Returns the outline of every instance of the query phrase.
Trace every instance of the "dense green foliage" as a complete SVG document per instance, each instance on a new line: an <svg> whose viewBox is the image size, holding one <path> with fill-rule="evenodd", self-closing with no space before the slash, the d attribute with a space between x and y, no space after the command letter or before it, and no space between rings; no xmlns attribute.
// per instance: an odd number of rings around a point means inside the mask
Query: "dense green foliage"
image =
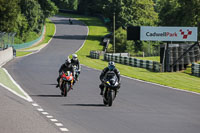
<svg viewBox="0 0 200 133"><path fill-rule="evenodd" d="M45 23L45 19L55 14L58 10L54 3L49 0L0 0L0 31L9 33L10 32L16 32L17 42L31 41L28 39L32 38L29 36L33 36L38 37L38 35L41 31L43 26Z"/></svg>
<svg viewBox="0 0 200 133"><path fill-rule="evenodd" d="M151 0L106 0L102 1L98 0L99 1L93 0L80 0L79 12L85 13L93 15L94 14L102 14L105 18L109 18L110 22L108 25L110 30L113 31L113 17L115 13L115 22L116 28L115 26L116 32L115 36L116 40L116 44L115 46L116 52L123 52L136 53L144 51L142 47L146 47L144 42L136 41L137 42L131 41L127 41L126 36L126 30L125 32L126 27L130 25L137 26L153 26L157 25L158 21L158 14L154 9L154 2ZM109 53L113 51L113 47L109 49ZM112 39L110 43L113 43Z"/></svg>
<svg viewBox="0 0 200 133"><path fill-rule="evenodd" d="M200 92L199 85L200 87L200 80L198 77L192 76L181 72L167 73L169 72L163 73L152 72L146 69L134 67L129 66L116 63L116 65L122 75L139 79L146 81L152 82L172 87L196 92ZM89 33L86 41L84 44L83 48L79 51L78 50L77 54L81 63L89 67L94 68L101 70L106 66L107 66L107 62L103 61L99 59L92 59L88 56L90 50L97 50L102 49L101 45L99 45L99 40L101 36L107 34L108 32L106 28L102 22L98 19L93 17L64 14L68 17L73 17L84 22L88 27L90 32ZM159 57L153 58L153 60L158 61ZM149 58L142 58L145 59L149 60Z"/></svg>
<svg viewBox="0 0 200 133"><path fill-rule="evenodd" d="M149 45L153 49L157 49L159 45L158 43L149 42L147 43L139 41L127 41L126 36L126 27L130 25L137 26L196 26L200 27L200 4L199 0L137 0L0 0L0 31L7 32L16 32L19 41L25 41L30 40L28 36L32 36L36 37L40 33L41 29L45 22L45 19L55 14L58 9L75 10L82 14L89 15L96 15L100 16L105 20L108 27L111 32L113 31L113 19L115 13L116 47L116 52L125 52L141 54L143 52L147 53L149 50ZM113 48L110 48L109 52L112 52ZM110 43L113 43L112 39Z"/></svg>
<svg viewBox="0 0 200 133"><path fill-rule="evenodd" d="M159 14L160 23L158 24L165 26L186 26L190 27L195 26L199 28L200 28L200 1L198 0L158 0L156 6L157 4L157 11ZM199 37L200 39L200 36Z"/></svg>
<svg viewBox="0 0 200 133"><path fill-rule="evenodd" d="M78 8L78 1L80 0L52 0L59 9L73 10L77 10Z"/></svg>
<svg viewBox="0 0 200 133"><path fill-rule="evenodd" d="M19 0L0 0L0 31L4 31L9 32L15 31L17 26L17 22L21 20L19 19L23 20L23 16L18 15L16 14L20 14L20 7L18 6L19 2Z"/></svg>
<svg viewBox="0 0 200 133"><path fill-rule="evenodd" d="M111 20L108 26L110 29L110 31L113 31L113 16L115 12L116 34L116 48L117 52L128 52L126 51L140 53L146 51L148 45L143 42L137 41L139 42L127 41L126 38L126 34L120 27L126 28L128 25L139 26L186 26L190 27L195 26L200 27L200 4L199 0L142 0L88 0L79 0L79 5L78 11L85 14L91 14L89 15L99 14L103 15L105 18L109 18ZM151 42L150 43L154 50L157 48L159 44ZM200 33L199 36L200 39Z"/></svg>

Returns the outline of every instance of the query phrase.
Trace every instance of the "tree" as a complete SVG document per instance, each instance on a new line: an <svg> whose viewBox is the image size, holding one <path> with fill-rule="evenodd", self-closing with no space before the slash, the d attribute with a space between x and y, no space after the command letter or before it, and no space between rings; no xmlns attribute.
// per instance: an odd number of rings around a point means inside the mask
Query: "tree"
<svg viewBox="0 0 200 133"><path fill-rule="evenodd" d="M200 27L200 5L199 0L189 0L191 1L185 0L169 0L171 1L165 0L159 0L156 5L158 9L160 22L159 25L168 26L189 26L187 27L197 26L199 29ZM200 39L200 34L199 37Z"/></svg>
<svg viewBox="0 0 200 133"><path fill-rule="evenodd" d="M21 8L21 13L25 16L27 21L28 21L28 26L27 33L33 31L37 32L38 34L39 30L40 32L43 25L44 22L42 21L44 17L44 16L41 9L40 5L37 1L33 0L21 0L20 4Z"/></svg>
<svg viewBox="0 0 200 133"><path fill-rule="evenodd" d="M0 31L9 32L11 32L16 31L16 27L17 25L16 21L18 17L18 14L20 14L20 7L18 6L19 2L19 0L0 0Z"/></svg>
<svg viewBox="0 0 200 133"><path fill-rule="evenodd" d="M59 9L73 10L77 10L78 8L79 0L52 0Z"/></svg>
<svg viewBox="0 0 200 133"><path fill-rule="evenodd" d="M41 7L42 12L43 12L44 17L44 21L45 23L45 19L56 14L58 11L58 9L56 5L50 0L38 0L39 3Z"/></svg>
<svg viewBox="0 0 200 133"><path fill-rule="evenodd" d="M158 20L158 15L155 11L154 8L154 4L152 0L124 0L124 6L122 11L119 15L121 16L122 22L125 26L129 25L140 26L153 26L157 24Z"/></svg>

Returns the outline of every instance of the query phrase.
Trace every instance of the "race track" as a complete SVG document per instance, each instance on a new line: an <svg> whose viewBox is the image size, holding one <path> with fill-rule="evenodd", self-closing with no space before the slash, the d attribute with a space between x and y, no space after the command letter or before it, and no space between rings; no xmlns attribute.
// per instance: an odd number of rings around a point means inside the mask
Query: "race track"
<svg viewBox="0 0 200 133"><path fill-rule="evenodd" d="M114 102L112 107L107 107L103 106L102 97L99 95L100 91L98 87L100 83L99 79L100 71L82 66L82 70L80 76L80 81L74 86L74 90L70 92L68 97L61 97L59 89L55 87L59 67L64 62L68 55L72 54L81 47L87 35L87 28L81 21L74 21L74 25L70 25L67 18L58 16L51 19L56 25L56 33L49 45L43 49L38 53L11 61L5 67L12 76L20 85L32 98L36 102L60 121L68 128L70 133L200 133L200 96L198 95L171 89L122 77L122 86L118 95Z"/></svg>

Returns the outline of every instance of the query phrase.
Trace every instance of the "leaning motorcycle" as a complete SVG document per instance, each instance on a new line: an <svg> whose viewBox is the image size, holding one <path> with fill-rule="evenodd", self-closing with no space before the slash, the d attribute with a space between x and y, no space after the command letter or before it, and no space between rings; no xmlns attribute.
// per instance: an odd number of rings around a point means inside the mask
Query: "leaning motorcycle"
<svg viewBox="0 0 200 133"><path fill-rule="evenodd" d="M72 89L73 81L74 83L74 78L72 74L72 72L68 71L65 73L63 71L60 79L59 86L61 90L61 95L65 97L66 97L68 92Z"/></svg>
<svg viewBox="0 0 200 133"><path fill-rule="evenodd" d="M117 77L114 75L111 76L104 81L104 88L102 98L103 96L103 101L104 105L112 106L112 104L115 98L116 98L118 87L119 89L119 83Z"/></svg>

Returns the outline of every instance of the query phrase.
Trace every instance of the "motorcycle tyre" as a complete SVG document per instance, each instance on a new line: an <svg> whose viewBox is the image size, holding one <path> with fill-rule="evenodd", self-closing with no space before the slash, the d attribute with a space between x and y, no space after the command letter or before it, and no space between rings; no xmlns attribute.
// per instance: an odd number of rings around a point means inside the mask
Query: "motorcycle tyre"
<svg viewBox="0 0 200 133"><path fill-rule="evenodd" d="M112 92L109 90L107 93L108 106L112 106L113 99L112 96Z"/></svg>
<svg viewBox="0 0 200 133"><path fill-rule="evenodd" d="M68 92L68 83L64 83L66 84L63 84L63 96L66 97Z"/></svg>
<svg viewBox="0 0 200 133"><path fill-rule="evenodd" d="M103 102L105 106L109 103L107 101L103 99Z"/></svg>

